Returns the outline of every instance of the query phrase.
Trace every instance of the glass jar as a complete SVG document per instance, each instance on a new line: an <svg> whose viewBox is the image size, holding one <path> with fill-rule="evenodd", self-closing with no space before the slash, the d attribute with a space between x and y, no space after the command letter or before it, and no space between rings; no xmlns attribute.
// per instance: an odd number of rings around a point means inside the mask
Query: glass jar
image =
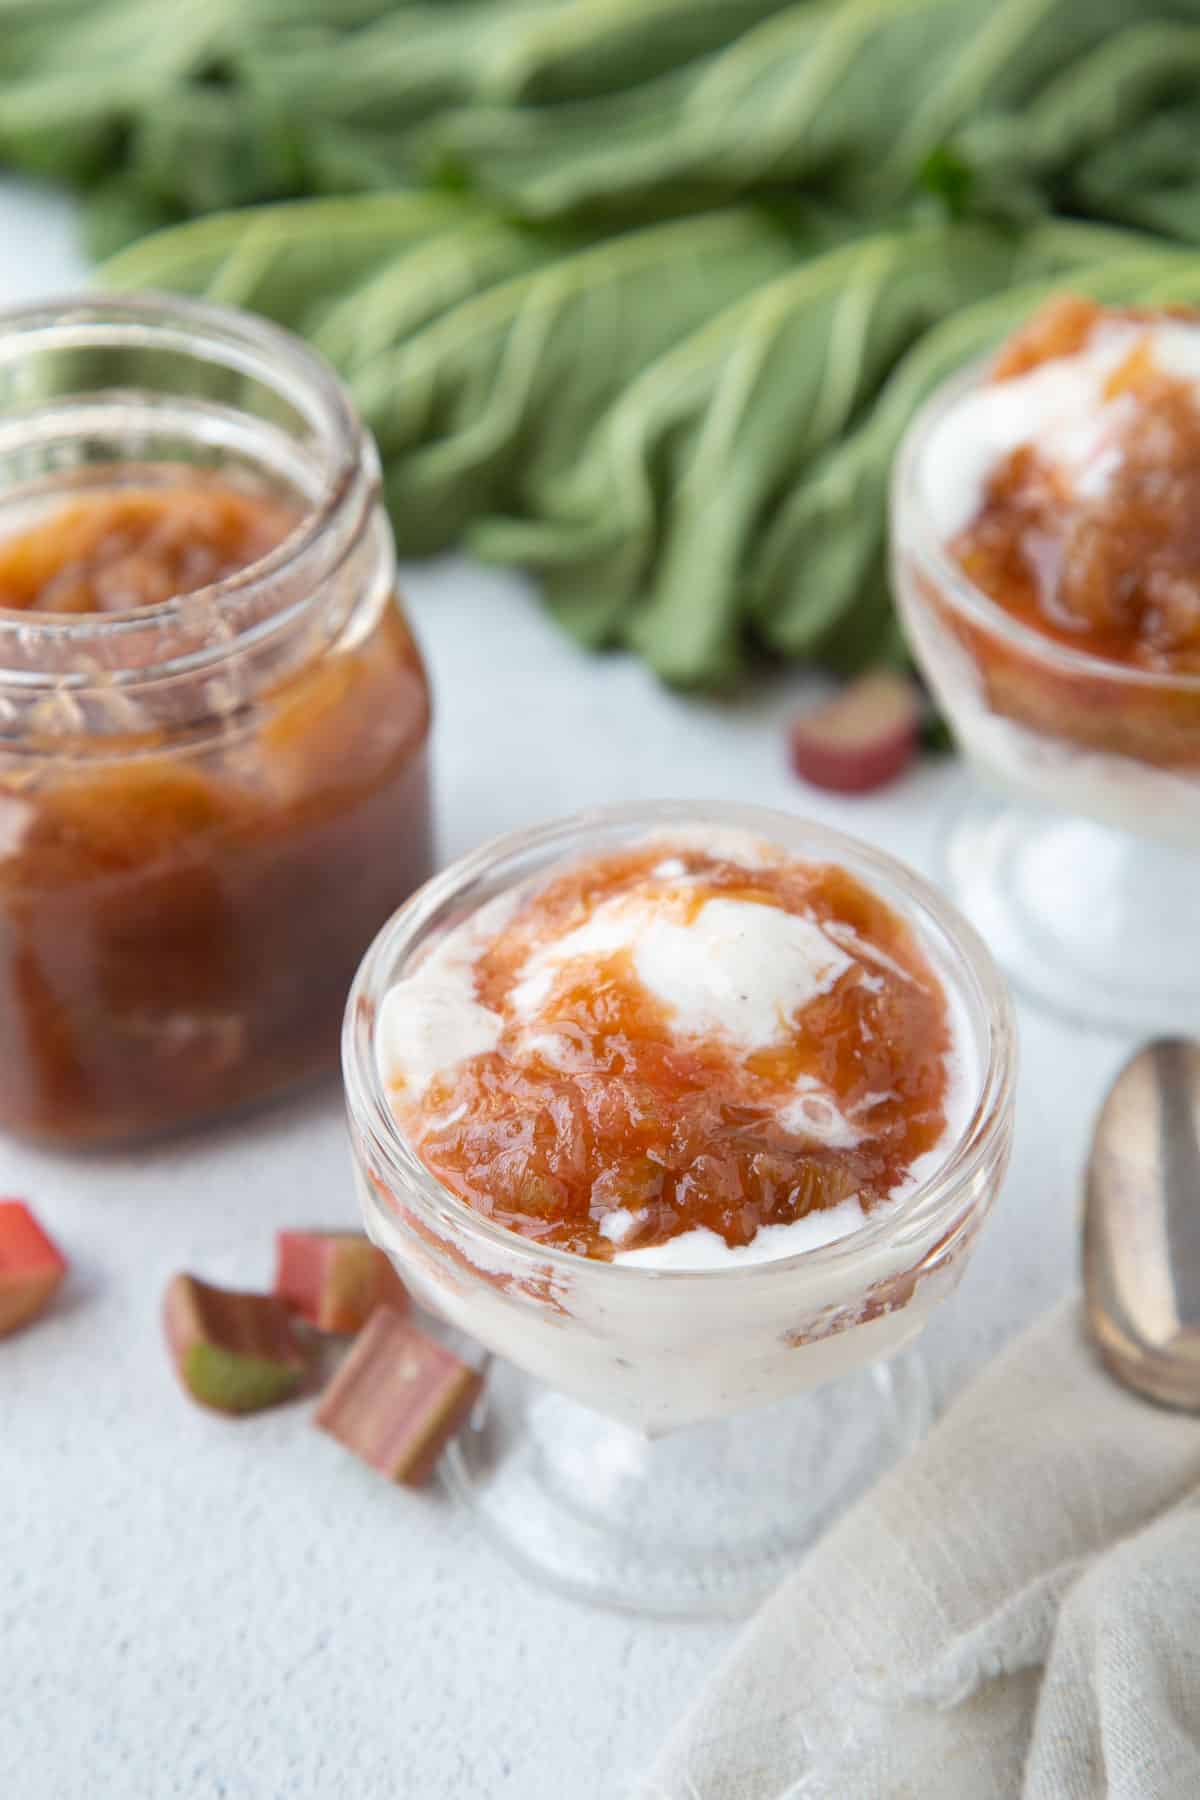
<svg viewBox="0 0 1200 1800"><path fill-rule="evenodd" d="M344 999L362 951L391 911L429 875L428 686L420 657L396 596L394 542L380 504L377 453L332 371L292 335L228 309L150 295L81 299L0 314L0 544L66 506L143 490L165 495L209 481L286 509L291 529L269 554L208 586L132 610L76 613L0 611L0 1127L59 1145L81 1145L164 1131L261 1099L334 1063Z"/></svg>
<svg viewBox="0 0 1200 1800"><path fill-rule="evenodd" d="M515 1561L558 1588L604 1604L665 1614L738 1613L768 1590L822 1525L919 1434L927 1422L920 1360L906 1353L963 1273L1007 1168L1012 1132L1016 1032L1007 993L984 945L942 896L906 868L855 839L786 813L706 802L665 802L598 809L489 843L440 873L399 911L366 955L348 1001L342 1058L357 1184L367 1229L419 1301L502 1359L492 1366L484 1403L445 1461L446 1478ZM489 901L561 865L689 827L747 832L805 861L844 867L906 920L959 1018L978 1086L968 1123L936 1172L843 1239L783 1258L690 1271L649 1268L582 1257L511 1232L464 1203L426 1169L396 1119L377 1058L376 1025L385 996L442 937Z"/></svg>

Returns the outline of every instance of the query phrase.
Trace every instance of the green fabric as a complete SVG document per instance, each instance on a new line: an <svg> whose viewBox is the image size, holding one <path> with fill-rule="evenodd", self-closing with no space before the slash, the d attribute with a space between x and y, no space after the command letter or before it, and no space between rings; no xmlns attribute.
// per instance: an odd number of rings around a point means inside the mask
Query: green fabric
<svg viewBox="0 0 1200 1800"><path fill-rule="evenodd" d="M664 678L684 686L725 683L763 651L850 667L903 654L887 594L884 514L889 463L915 403L957 362L988 347L1055 285L1129 298L1190 295L1200 268L1200 0L458 0L188 0L0 0L0 161L70 181L85 195L94 241L107 248L196 214L117 253L101 273L111 284L170 287L255 308L306 334L341 370L382 446L387 500L405 553L465 542L482 556L534 570L555 616L587 645L632 644Z"/></svg>

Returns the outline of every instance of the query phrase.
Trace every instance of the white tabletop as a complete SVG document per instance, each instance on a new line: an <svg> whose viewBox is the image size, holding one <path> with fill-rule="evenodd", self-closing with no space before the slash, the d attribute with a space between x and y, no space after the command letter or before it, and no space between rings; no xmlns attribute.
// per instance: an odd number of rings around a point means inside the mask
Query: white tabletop
<svg viewBox="0 0 1200 1800"><path fill-rule="evenodd" d="M392 1489L311 1428L303 1405L236 1425L204 1414L179 1395L162 1345L158 1312L165 1279L180 1266L245 1284L267 1276L275 1228L354 1217L338 1090L332 1085L240 1125L147 1151L68 1159L0 1142L0 1192L27 1196L73 1259L70 1286L50 1317L0 1346L0 1794L7 1800L393 1800L618 1800L729 1640L727 1628L657 1624L590 1612L527 1585L442 1500ZM667 693L627 657L586 658L561 639L522 582L451 561L410 571L405 583L438 700L436 778L441 855L449 858L497 831L603 800L690 794L778 805L843 825L932 872L938 827L959 775L933 762L884 795L849 803L807 791L786 772L781 729L807 678L785 673L739 702L689 701ZM964 1284L925 1340L939 1397L1074 1279L1076 1176L1087 1125L1122 1048L1023 1010L1021 1108L1014 1171ZM85 274L66 203L0 181L0 302L60 292Z"/></svg>

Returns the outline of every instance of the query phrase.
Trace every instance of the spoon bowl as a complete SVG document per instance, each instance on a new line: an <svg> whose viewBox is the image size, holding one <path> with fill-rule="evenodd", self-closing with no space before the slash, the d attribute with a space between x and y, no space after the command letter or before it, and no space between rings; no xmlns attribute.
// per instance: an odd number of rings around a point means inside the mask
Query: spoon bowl
<svg viewBox="0 0 1200 1800"><path fill-rule="evenodd" d="M1172 1407L1200 1411L1200 1042L1166 1037L1147 1044L1125 1064L1106 1097L1096 1125L1086 1177L1083 1241L1083 1274L1088 1328L1106 1365L1117 1378L1141 1394Z"/></svg>

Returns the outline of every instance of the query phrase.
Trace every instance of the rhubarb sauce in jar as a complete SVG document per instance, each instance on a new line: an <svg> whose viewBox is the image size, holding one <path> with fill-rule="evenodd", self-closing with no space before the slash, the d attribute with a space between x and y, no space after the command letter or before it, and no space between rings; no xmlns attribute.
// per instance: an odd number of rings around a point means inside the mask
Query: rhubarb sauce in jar
<svg viewBox="0 0 1200 1800"><path fill-rule="evenodd" d="M227 309L153 296L84 299L0 315L0 1128L65 1146L158 1134L264 1098L335 1063L341 1010L359 958L381 923L431 872L427 746L430 712L425 669L396 596L394 543L379 502L377 454L331 370L289 334Z"/></svg>

